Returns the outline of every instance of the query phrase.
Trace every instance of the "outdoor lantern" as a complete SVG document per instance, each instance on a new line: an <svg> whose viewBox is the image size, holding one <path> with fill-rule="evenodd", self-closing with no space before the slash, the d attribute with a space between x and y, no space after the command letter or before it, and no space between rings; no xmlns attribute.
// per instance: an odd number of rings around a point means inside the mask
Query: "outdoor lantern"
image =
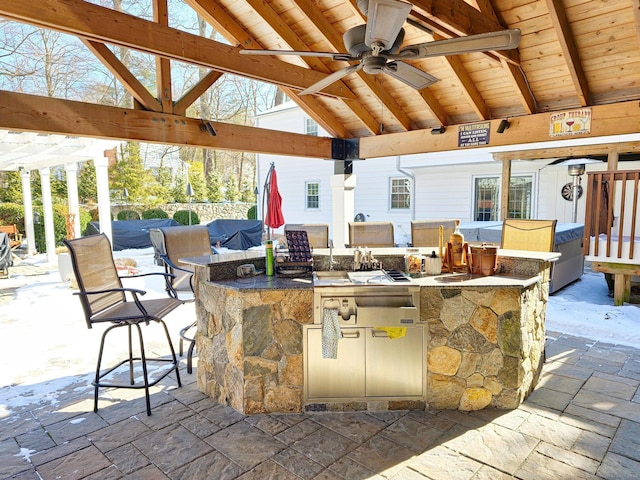
<svg viewBox="0 0 640 480"><path fill-rule="evenodd" d="M34 220L34 224L39 225L41 224L41 216L39 212L37 211L35 211L33 215Z"/></svg>

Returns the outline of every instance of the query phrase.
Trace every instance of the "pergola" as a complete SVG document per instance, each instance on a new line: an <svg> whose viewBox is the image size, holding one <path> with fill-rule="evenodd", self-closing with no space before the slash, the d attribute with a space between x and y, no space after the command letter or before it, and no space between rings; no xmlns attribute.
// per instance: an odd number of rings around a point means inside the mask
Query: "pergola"
<svg viewBox="0 0 640 480"><path fill-rule="evenodd" d="M27 241L27 249L30 254L35 252L34 219L32 204L32 195L29 171L39 170L41 180L46 248L50 261L55 251L55 245L50 176L51 167L64 167L66 172L69 214L74 215L74 232L76 237L81 236L80 225L77 179L78 164L92 159L96 167L96 176L98 196L98 209L101 218L110 218L110 206L108 176L108 159L105 155L107 150L113 149L117 143L112 140L106 140L58 135L0 130L0 171L17 171L21 173ZM101 228L111 238L111 222L101 222Z"/></svg>
<svg viewBox="0 0 640 480"><path fill-rule="evenodd" d="M405 25L405 45L517 28L523 33L517 50L479 52L429 58L408 62L413 66L436 77L439 81L418 91L386 75L372 75L361 70L338 80L316 95L300 95L300 91L350 64L339 58L241 55L240 49L288 49L344 53L343 33L367 20L354 0L185 0L191 7L230 43L225 44L171 27L167 0L151 0L153 20L141 18L81 0L0 0L0 17L77 36L134 97L134 108L122 108L0 90L0 128L62 135L192 146L335 160L335 175L350 175L351 160L477 148L461 145L461 131L480 125L487 133L485 147L513 147L514 152L502 152L503 182L509 181L511 159L562 157L547 147L543 150L521 149L519 145L563 141L570 137L583 141L640 133L640 0L413 0ZM210 120L186 117L187 108L224 74L234 74L275 84L334 137L326 138L280 132L214 121L215 137L202 127ZM156 84L153 92L124 65L111 48L124 47L156 56ZM171 88L171 63L176 60L207 68L207 73L183 95L177 98ZM638 150L638 141L618 145L608 139L589 144L587 154L608 154L613 168L618 155ZM589 127L557 136L553 126L556 119L576 114L590 117ZM509 129L498 127L507 120Z"/></svg>

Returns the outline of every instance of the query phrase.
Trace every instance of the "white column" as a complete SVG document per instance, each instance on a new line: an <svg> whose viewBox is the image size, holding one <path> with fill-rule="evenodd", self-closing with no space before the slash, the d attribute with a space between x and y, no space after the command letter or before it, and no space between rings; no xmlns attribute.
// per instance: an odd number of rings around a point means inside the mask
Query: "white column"
<svg viewBox="0 0 640 480"><path fill-rule="evenodd" d="M356 175L352 174L348 175L344 174L335 174L331 176L330 183L332 190L332 208L333 226L332 224L333 241L336 248L341 248L348 243L348 222L353 221L355 210L355 197Z"/></svg>
<svg viewBox="0 0 640 480"><path fill-rule="evenodd" d="M93 159L96 170L96 177L98 201L98 208L100 231L106 235L112 243L112 231L110 205L109 183L108 176L108 159L105 157L97 157Z"/></svg>
<svg viewBox="0 0 640 480"><path fill-rule="evenodd" d="M55 233L53 217L53 211L51 190L50 177L50 169L47 167L39 170L40 173L41 183L43 208L44 218L46 251L48 262L52 263L56 261L55 244Z"/></svg>
<svg viewBox="0 0 640 480"><path fill-rule="evenodd" d="M25 230L27 237L27 249L29 255L35 255L36 249L34 223L32 197L30 178L30 170L20 170L23 197Z"/></svg>
<svg viewBox="0 0 640 480"><path fill-rule="evenodd" d="M77 175L78 167L78 163L70 163L65 165L65 168L67 180L67 184L68 208L69 214L74 215L73 230L74 238L78 238L81 236L80 225L80 219Z"/></svg>

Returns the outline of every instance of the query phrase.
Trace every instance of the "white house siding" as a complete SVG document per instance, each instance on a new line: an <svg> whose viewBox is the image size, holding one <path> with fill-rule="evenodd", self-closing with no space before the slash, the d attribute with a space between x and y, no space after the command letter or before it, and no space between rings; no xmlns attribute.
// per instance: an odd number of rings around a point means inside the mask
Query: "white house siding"
<svg viewBox="0 0 640 480"><path fill-rule="evenodd" d="M474 178L481 176L502 176L502 162L493 160L490 153L480 150L459 150L435 154L418 154L399 158L400 168L415 174L414 202L415 219L457 218L463 221L473 221ZM262 155L258 156L259 170L259 185L263 185L270 163L275 162L278 175L280 192L283 197L283 211L287 223L329 223L331 232L332 213L330 179L333 172L333 161ZM397 169L397 157L354 161L353 171L356 176L355 213L364 213L367 221L393 221L396 243L402 245L410 241L410 225L413 209L402 211L389 208L390 179L403 176ZM573 181L566 165L550 165L551 159L527 161L512 161L511 175L533 175L533 217L555 219L560 223L571 223L573 219L573 203L561 198L561 190L564 185ZM258 126L304 134L306 114L290 103L287 107L281 106L258 117ZM316 211L305 210L305 181L318 181L320 185L320 208ZM578 201L577 222L584 223L585 195ZM640 169L640 162L620 162L619 169ZM591 163L586 165L587 171L606 170L606 163ZM328 136L320 127L319 135ZM581 178L586 186L586 174Z"/></svg>

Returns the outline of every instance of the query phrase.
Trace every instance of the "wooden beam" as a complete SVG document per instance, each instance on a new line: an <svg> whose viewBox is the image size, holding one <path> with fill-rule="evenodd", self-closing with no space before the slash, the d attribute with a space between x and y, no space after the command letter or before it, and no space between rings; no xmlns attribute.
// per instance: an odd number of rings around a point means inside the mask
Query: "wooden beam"
<svg viewBox="0 0 640 480"><path fill-rule="evenodd" d="M556 147L539 149L523 150L493 153L494 160L530 160L554 158L574 157L594 155L603 155L615 152L619 154L623 153L640 152L640 142L620 142L622 143L588 145L567 147Z"/></svg>
<svg viewBox="0 0 640 480"><path fill-rule="evenodd" d="M173 113L173 102L172 85L170 60L160 56L156 56L156 81L157 95L162 105L163 112L168 113ZM152 0L154 21L160 25L168 26L168 11L167 0Z"/></svg>
<svg viewBox="0 0 640 480"><path fill-rule="evenodd" d="M125 88L144 109L158 112L162 111L162 107L158 101L148 90L130 71L105 44L84 39L80 39L83 43L96 57L122 84Z"/></svg>
<svg viewBox="0 0 640 480"><path fill-rule="evenodd" d="M511 160L504 160L502 163L501 190L500 193L500 220L504 221L504 220L508 218L509 198L510 189L511 167Z"/></svg>
<svg viewBox="0 0 640 480"><path fill-rule="evenodd" d="M31 0L27 2L0 2L0 15L8 19L62 32L95 41L110 43L131 48L150 54L181 61L296 89L304 89L326 77L321 73L282 62L268 57L252 58L239 54L239 49L234 47L135 17L80 0ZM340 81L326 88L322 93L330 96L354 98L353 93Z"/></svg>
<svg viewBox="0 0 640 480"><path fill-rule="evenodd" d="M173 113L177 115L184 115L188 107L192 105L199 97L205 93L207 89L211 87L223 74L215 70L211 70L200 80L185 93L179 100L175 102L173 109Z"/></svg>
<svg viewBox="0 0 640 480"><path fill-rule="evenodd" d="M640 0L632 0L633 9L633 13L635 21L637 37L638 37L637 40L640 41Z"/></svg>
<svg viewBox="0 0 640 480"><path fill-rule="evenodd" d="M332 157L332 139L217 122L211 122L218 135L212 136L201 130L202 120L162 113L106 106L60 99L0 91L0 128L4 129L90 137L197 147L303 157L319 159L328 159Z"/></svg>
<svg viewBox="0 0 640 480"><path fill-rule="evenodd" d="M459 149L458 144L458 129L450 126L443 135L431 135L429 130L421 130L388 134L381 136L360 138L360 158L371 158L404 155L427 152L450 151ZM615 104L590 107L592 114L591 133L569 138L586 138L636 133L640 133L640 111L637 100ZM550 113L541 113L520 117L510 118L510 128L503 135L490 135L491 142L487 147L563 141L570 137L549 137ZM490 120L490 128L492 132L496 130L500 120ZM465 150L472 150L477 147L465 147Z"/></svg>
<svg viewBox="0 0 640 480"><path fill-rule="evenodd" d="M558 41L581 106L586 106L590 104L590 93L586 76L583 69L573 35L562 0L546 0L552 23L558 37Z"/></svg>
<svg viewBox="0 0 640 480"><path fill-rule="evenodd" d="M442 105L437 99L433 93L428 87L419 91L420 96L424 99L428 107L431 111L433 115L437 122L441 125L449 125L452 123L450 118L446 111Z"/></svg>
<svg viewBox="0 0 640 480"><path fill-rule="evenodd" d="M502 63L503 69L510 79L525 111L528 114L536 113L538 110L536 100L531 89L521 66L509 63L503 60Z"/></svg>

